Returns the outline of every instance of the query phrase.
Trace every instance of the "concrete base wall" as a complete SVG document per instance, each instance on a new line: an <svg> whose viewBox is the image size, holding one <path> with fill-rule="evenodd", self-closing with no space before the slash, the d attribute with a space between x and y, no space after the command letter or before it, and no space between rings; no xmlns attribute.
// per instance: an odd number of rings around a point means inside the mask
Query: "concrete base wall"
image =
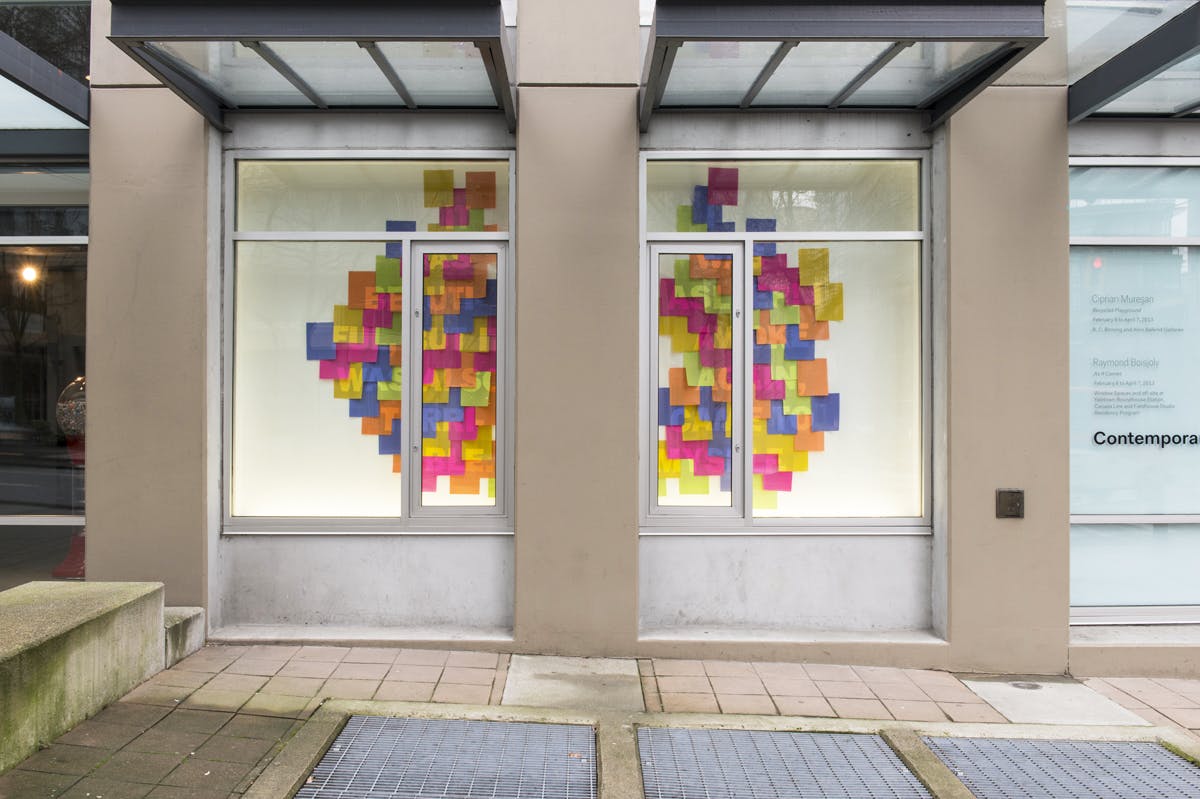
<svg viewBox="0 0 1200 799"><path fill-rule="evenodd" d="M0 772L14 766L43 744L47 744L163 668L163 586L159 583L79 583L33 582L0 594Z"/></svg>

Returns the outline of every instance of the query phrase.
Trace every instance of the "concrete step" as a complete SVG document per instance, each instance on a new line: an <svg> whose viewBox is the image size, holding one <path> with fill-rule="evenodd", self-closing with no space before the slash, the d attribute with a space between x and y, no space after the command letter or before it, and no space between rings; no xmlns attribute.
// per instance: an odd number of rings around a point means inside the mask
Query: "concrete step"
<svg viewBox="0 0 1200 799"><path fill-rule="evenodd" d="M206 638L206 620L204 607L165 607L163 613L165 640L165 668L170 668L189 655L194 653L204 646Z"/></svg>
<svg viewBox="0 0 1200 799"><path fill-rule="evenodd" d="M162 583L32 582L0 593L0 773L111 703L164 667Z"/></svg>

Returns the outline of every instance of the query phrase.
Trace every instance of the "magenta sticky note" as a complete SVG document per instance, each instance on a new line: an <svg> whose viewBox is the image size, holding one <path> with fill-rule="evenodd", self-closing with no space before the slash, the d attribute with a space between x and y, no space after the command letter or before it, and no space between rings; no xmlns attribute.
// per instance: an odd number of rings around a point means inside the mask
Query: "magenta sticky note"
<svg viewBox="0 0 1200 799"><path fill-rule="evenodd" d="M435 375L435 368L427 362L423 362L423 385L429 385L434 383Z"/></svg>
<svg viewBox="0 0 1200 799"><path fill-rule="evenodd" d="M432 493L437 491L437 475L422 472L422 492Z"/></svg>
<svg viewBox="0 0 1200 799"><path fill-rule="evenodd" d="M454 206L463 208L465 211L467 200L467 192L466 188L455 188L453 191Z"/></svg>
<svg viewBox="0 0 1200 799"><path fill-rule="evenodd" d="M736 205L738 189L738 170L734 168L709 167L708 172L708 205Z"/></svg>
<svg viewBox="0 0 1200 799"><path fill-rule="evenodd" d="M705 453L695 459L693 466L693 474L696 476L721 476L724 472L724 458L717 456L713 456Z"/></svg>
<svg viewBox="0 0 1200 799"><path fill-rule="evenodd" d="M495 351L484 353L475 353L473 363L476 372L485 372L495 373L497 368L497 357Z"/></svg>
<svg viewBox="0 0 1200 799"><path fill-rule="evenodd" d="M778 455L774 454L755 454L753 457L753 473L758 474L768 474L778 472Z"/></svg>
<svg viewBox="0 0 1200 799"><path fill-rule="evenodd" d="M764 489L778 491L791 491L792 487L792 472L788 471L763 474L762 479Z"/></svg>
<svg viewBox="0 0 1200 799"><path fill-rule="evenodd" d="M769 364L754 364L754 376L755 398L759 400L772 399L777 399L781 400L785 398L786 385L784 381L776 381L771 379L771 368Z"/></svg>

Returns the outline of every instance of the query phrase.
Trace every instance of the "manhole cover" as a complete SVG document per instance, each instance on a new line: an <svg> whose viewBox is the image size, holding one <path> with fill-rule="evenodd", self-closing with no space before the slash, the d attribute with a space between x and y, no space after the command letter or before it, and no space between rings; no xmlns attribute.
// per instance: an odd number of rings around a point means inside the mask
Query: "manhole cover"
<svg viewBox="0 0 1200 799"><path fill-rule="evenodd" d="M1200 769L1157 744L1148 742L1102 742L926 737L925 741L932 750L979 799L1195 799L1200 796Z"/></svg>
<svg viewBox="0 0 1200 799"><path fill-rule="evenodd" d="M878 735L722 730L639 728L638 739L646 799L929 799L930 795Z"/></svg>
<svg viewBox="0 0 1200 799"><path fill-rule="evenodd" d="M475 799L502 797L510 799L596 799L595 730L588 726L480 721L353 716L297 795L297 799L382 799L389 796L399 799Z"/></svg>

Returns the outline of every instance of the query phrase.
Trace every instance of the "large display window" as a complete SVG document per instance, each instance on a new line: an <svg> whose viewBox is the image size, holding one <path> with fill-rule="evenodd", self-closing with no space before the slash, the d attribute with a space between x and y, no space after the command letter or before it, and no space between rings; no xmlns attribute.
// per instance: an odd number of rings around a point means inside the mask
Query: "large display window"
<svg viewBox="0 0 1200 799"><path fill-rule="evenodd" d="M665 158L646 161L648 397L645 524L649 527L696 529L862 527L910 530L928 525L927 352L923 306L926 252L920 159L896 157L814 160L695 161Z"/></svg>
<svg viewBox="0 0 1200 799"><path fill-rule="evenodd" d="M228 376L232 391L228 422L229 481L226 532L314 532L497 531L511 528L510 427L511 322L507 308L512 267L509 255L510 163L507 158L443 160L311 160L244 157L229 164L236 202L231 214L230 346Z"/></svg>
<svg viewBox="0 0 1200 799"><path fill-rule="evenodd" d="M1070 330L1071 334L1071 602L1077 608L1145 606L1200 606L1200 586L1191 576L1200 565L1200 498L1194 489L1200 469L1200 380L1196 377L1200 339L1200 163L1167 158L1136 163L1106 159L1076 159L1071 168ZM1104 620L1103 614L1081 614Z"/></svg>

